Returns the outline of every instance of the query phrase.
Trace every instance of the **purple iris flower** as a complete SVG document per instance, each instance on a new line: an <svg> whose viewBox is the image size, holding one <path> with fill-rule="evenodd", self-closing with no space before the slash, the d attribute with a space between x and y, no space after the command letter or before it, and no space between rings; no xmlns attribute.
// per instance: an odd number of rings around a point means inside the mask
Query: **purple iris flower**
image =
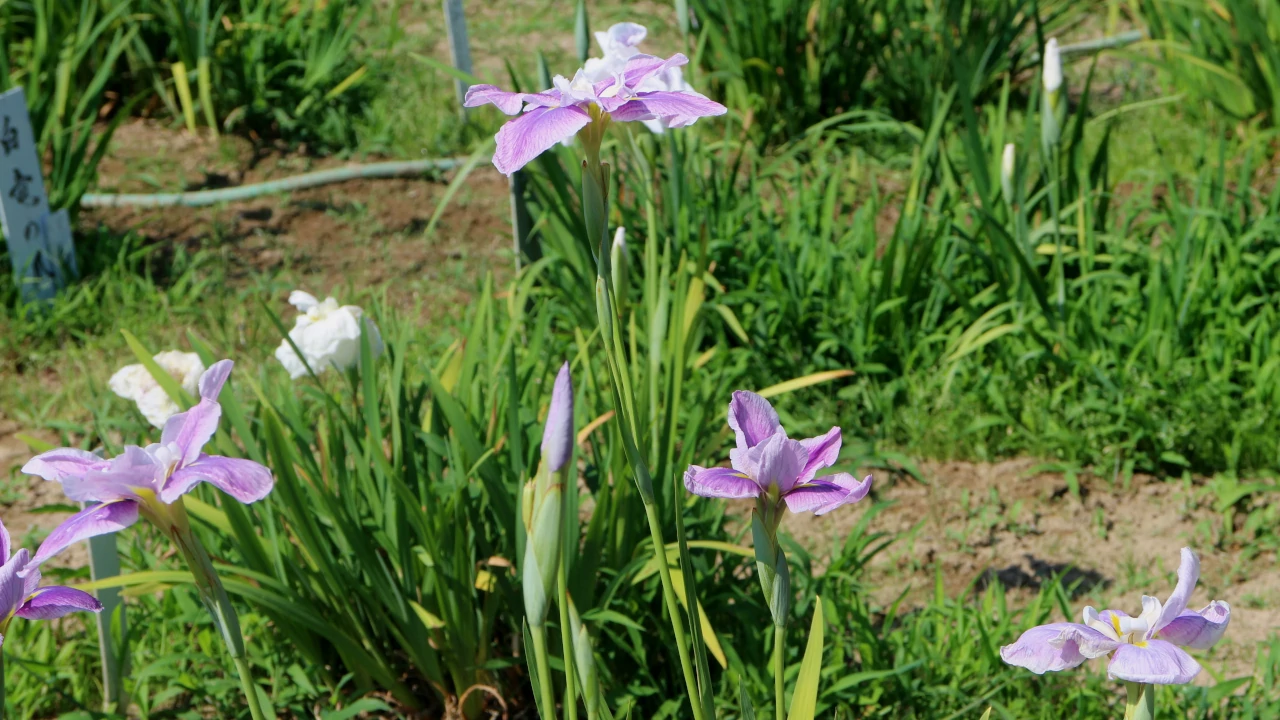
<svg viewBox="0 0 1280 720"><path fill-rule="evenodd" d="M164 426L160 442L143 447L126 446L123 453L109 460L79 449L61 448L35 456L22 468L23 472L62 483L65 494L74 501L99 503L71 517L48 537L31 562L37 564L77 541L126 528L136 522L140 512L171 537L186 531L186 516L180 498L201 482L209 482L242 503L250 503L265 497L273 487L273 476L268 468L249 460L208 455L201 450L216 432L222 409L216 400L233 367L233 361L222 359L199 377L200 402L190 410L170 417Z"/></svg>
<svg viewBox="0 0 1280 720"><path fill-rule="evenodd" d="M705 497L731 499L758 498L784 502L792 512L810 512L821 515L864 498L871 488L872 476L860 481L848 473L837 473L818 478L815 473L837 462L842 441L840 427L833 427L825 435L798 441L789 438L780 423L778 414L765 398L747 391L735 391L728 409L728 424L735 433L738 446L730 451L731 467L703 467L691 465L683 477L688 492Z"/></svg>
<svg viewBox="0 0 1280 720"><path fill-rule="evenodd" d="M76 611L100 612L102 607L98 600L84 591L64 586L52 586L38 587L42 576L38 568L39 562L33 562L27 549L20 549L11 556L11 542L9 534L4 524L0 522L0 632L0 646L2 646L8 626L15 616L30 620L42 620L58 618ZM43 545L37 552L38 557L45 551Z"/></svg>
<svg viewBox="0 0 1280 720"><path fill-rule="evenodd" d="M509 176L555 144L572 137L593 122L661 120L667 127L678 128L691 124L699 118L724 114L726 107L686 87L678 90L652 90L647 82L687 63L687 57L678 53L667 59L640 54L627 58L620 72L594 83L584 70L579 68L572 81L557 75L553 80L553 87L538 93L520 93L504 91L494 85L474 85L468 91L463 104L468 108L491 103L505 114L520 116L502 126L496 137L497 144L493 162L500 172Z"/></svg>
<svg viewBox="0 0 1280 720"><path fill-rule="evenodd" d="M1013 644L1001 648L1001 655L1006 663L1026 668L1037 674L1076 667L1086 660L1110 655L1109 677L1135 683L1152 684L1186 684L1199 673L1201 666L1181 648L1206 649L1216 644L1227 628L1230 618L1230 607L1226 602L1215 601L1199 611L1188 610L1187 605L1199 577L1199 558L1190 548L1182 548L1176 587L1164 605L1155 597L1142 596L1143 612L1135 618L1116 610L1097 611L1091 607L1084 608L1083 623L1054 623L1029 629Z"/></svg>

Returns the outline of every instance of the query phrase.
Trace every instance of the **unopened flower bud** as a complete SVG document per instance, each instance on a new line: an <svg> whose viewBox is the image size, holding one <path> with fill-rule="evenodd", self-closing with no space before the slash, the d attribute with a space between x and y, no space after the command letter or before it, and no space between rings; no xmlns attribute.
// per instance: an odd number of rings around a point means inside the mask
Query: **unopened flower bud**
<svg viewBox="0 0 1280 720"><path fill-rule="evenodd" d="M571 456L574 439L574 402L569 363L565 362L560 369L554 384L550 408L547 416L541 448L548 473L555 473L565 466Z"/></svg>
<svg viewBox="0 0 1280 720"><path fill-rule="evenodd" d="M1065 116L1065 104L1062 100L1060 91L1063 83L1063 77L1060 53L1056 39L1052 38L1046 43L1042 65L1042 79L1044 90L1041 115L1042 143L1047 153L1049 149L1058 145Z"/></svg>
<svg viewBox="0 0 1280 720"><path fill-rule="evenodd" d="M1015 199L1014 191L1015 161L1015 145L1011 143L1005 145L1002 156L1001 171L1001 187L1005 204L1012 207Z"/></svg>
<svg viewBox="0 0 1280 720"><path fill-rule="evenodd" d="M1051 38L1046 42L1042 64L1042 80L1045 91L1050 94L1057 93L1063 83L1063 75L1060 52L1056 38Z"/></svg>
<svg viewBox="0 0 1280 720"><path fill-rule="evenodd" d="M611 265L614 296L618 306L617 310L620 317L625 317L628 296L629 282L629 260L625 236L626 232L625 227L620 226L616 230L611 249Z"/></svg>

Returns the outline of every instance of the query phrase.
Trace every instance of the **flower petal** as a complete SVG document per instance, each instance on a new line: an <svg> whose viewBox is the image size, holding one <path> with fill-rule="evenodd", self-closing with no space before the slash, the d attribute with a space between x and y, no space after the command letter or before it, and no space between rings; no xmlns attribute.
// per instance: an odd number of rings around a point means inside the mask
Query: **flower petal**
<svg viewBox="0 0 1280 720"><path fill-rule="evenodd" d="M626 88L636 88L652 75L666 71L670 68L682 66L688 64L688 58L679 52L665 60L659 57L647 55L637 55L628 59L622 74L622 81ZM598 96L615 83L615 79L608 79L594 86Z"/></svg>
<svg viewBox="0 0 1280 720"><path fill-rule="evenodd" d="M0 565L6 563L10 557L11 545L11 539L6 527L2 521L0 521Z"/></svg>
<svg viewBox="0 0 1280 720"><path fill-rule="evenodd" d="M1210 648L1218 642L1228 626L1230 619L1230 608L1227 602L1216 601L1199 611L1186 611L1159 630L1159 637L1180 646L1201 650Z"/></svg>
<svg viewBox="0 0 1280 720"><path fill-rule="evenodd" d="M193 462L216 432L220 420L221 410L220 405L215 401L202 399L198 404L186 412L175 414L166 421L161 436L161 444L166 445L172 444L177 446L180 459L180 467Z"/></svg>
<svg viewBox="0 0 1280 720"><path fill-rule="evenodd" d="M595 37L603 52L608 53L616 50L616 47L622 47L633 48L645 39L648 30L645 26L630 22L621 22L613 25L605 32L596 32Z"/></svg>
<svg viewBox="0 0 1280 720"><path fill-rule="evenodd" d="M1201 668L1197 661L1180 648L1165 640L1150 640L1142 644L1122 644L1116 651L1108 667L1110 677L1132 682L1154 684L1184 684L1189 682L1199 673Z"/></svg>
<svg viewBox="0 0 1280 720"><path fill-rule="evenodd" d="M90 452L73 448L60 448L36 455L21 468L23 473L39 476L48 481L62 482L69 477L78 477L92 470L101 470L108 467L108 461Z"/></svg>
<svg viewBox="0 0 1280 720"><path fill-rule="evenodd" d="M25 583L23 577L23 570L29 566L29 552L25 549L19 549L11 559L0 567L0 618L6 617L20 606L25 595Z"/></svg>
<svg viewBox="0 0 1280 720"><path fill-rule="evenodd" d="M493 104L502 112L507 115L517 115L524 106L525 93L505 91L493 85L483 84L470 86L465 95L464 107L477 107L487 104Z"/></svg>
<svg viewBox="0 0 1280 720"><path fill-rule="evenodd" d="M313 295L304 291L298 290L293 290L289 296L287 302L292 305L299 311L304 313L319 305L319 300Z"/></svg>
<svg viewBox="0 0 1280 720"><path fill-rule="evenodd" d="M799 442L788 438L782 432L774 435L752 451L759 453L758 469L754 479L761 488L768 488L773 485L777 486L780 493L784 496L793 489L807 461L807 452Z"/></svg>
<svg viewBox="0 0 1280 720"><path fill-rule="evenodd" d="M750 478L730 468L718 467L705 468L691 464L684 475L684 483L687 490L691 493L702 497L732 499L754 498L760 494L762 488Z"/></svg>
<svg viewBox="0 0 1280 720"><path fill-rule="evenodd" d="M728 409L728 424L735 433L738 448L744 450L758 445L771 437L782 429L777 412L766 399L753 392L740 390L734 392Z"/></svg>
<svg viewBox="0 0 1280 720"><path fill-rule="evenodd" d="M93 502L106 503L118 500L140 498L140 493L154 492L168 470L159 464L155 456L136 446L126 446L122 453L107 463L105 468L88 471L81 475L66 477L62 483L64 493L71 499L78 502Z"/></svg>
<svg viewBox="0 0 1280 720"><path fill-rule="evenodd" d="M1073 623L1055 623L1031 628L1023 633L1015 643L1001 647L1000 654L1005 663L1025 668L1036 674L1073 668L1088 659L1102 656L1114 650L1119 644L1102 633L1086 626Z"/></svg>
<svg viewBox="0 0 1280 720"><path fill-rule="evenodd" d="M216 402L222 388L229 376L234 366L234 362L229 359L225 359L217 362L202 374L199 380L199 394L202 399Z"/></svg>
<svg viewBox="0 0 1280 720"><path fill-rule="evenodd" d="M510 175L559 142L573 136L591 121L590 117L581 107L571 106L555 108L538 107L505 124L496 135L497 146L493 159L495 167L505 175Z"/></svg>
<svg viewBox="0 0 1280 720"><path fill-rule="evenodd" d="M566 361L560 369L554 384L551 402L546 421L541 449L549 471L556 472L568 462L572 451L574 439L574 398L569 365Z"/></svg>
<svg viewBox="0 0 1280 720"><path fill-rule="evenodd" d="M864 498L871 488L872 476L868 475L861 483L853 476L847 473L838 473L820 478L814 479L802 484L798 484L782 497L793 513L812 512L816 515L823 515L841 506L857 502Z"/></svg>
<svg viewBox="0 0 1280 720"><path fill-rule="evenodd" d="M1176 586L1148 631L1148 637L1152 637L1186 610L1191 595L1198 581L1200 573L1199 559L1195 552L1189 548L1182 548L1180 565L1178 570Z"/></svg>
<svg viewBox="0 0 1280 720"><path fill-rule="evenodd" d="M92 506L72 516L52 531L38 549L31 561L31 569L35 568L64 549L77 542L96 536L119 531L135 523L138 518L138 502L131 500L120 500Z"/></svg>
<svg viewBox="0 0 1280 720"><path fill-rule="evenodd" d="M208 482L242 503L251 503L261 499L271 492L274 482L271 472L268 468L251 460L202 454L195 462L175 471L159 493L160 502L172 503L202 481Z"/></svg>
<svg viewBox="0 0 1280 720"><path fill-rule="evenodd" d="M799 483L806 483L815 477L817 470L831 466L837 461L842 443L841 428L833 427L825 435L801 440L799 441L808 453L808 459L800 478Z"/></svg>
<svg viewBox="0 0 1280 720"><path fill-rule="evenodd" d="M655 91L640 93L610 110L610 118L617 121L639 121L657 119L663 120L669 128L677 128L689 125L702 117L723 115L727 111L724 105L691 91Z"/></svg>
<svg viewBox="0 0 1280 720"><path fill-rule="evenodd" d="M65 586L46 586L35 591L17 611L15 615L30 620L45 620L57 618L78 611L101 612L102 604L91 595L83 591Z"/></svg>

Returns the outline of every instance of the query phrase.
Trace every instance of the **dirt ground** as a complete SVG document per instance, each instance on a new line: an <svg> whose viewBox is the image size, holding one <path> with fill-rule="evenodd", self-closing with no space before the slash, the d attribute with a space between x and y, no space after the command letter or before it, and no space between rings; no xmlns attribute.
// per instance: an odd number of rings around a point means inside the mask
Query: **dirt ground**
<svg viewBox="0 0 1280 720"><path fill-rule="evenodd" d="M1209 654L1197 653L1208 671L1198 679L1205 683L1250 673L1258 645L1280 629L1280 608L1273 601L1280 586L1280 570L1272 553L1244 561L1237 547L1215 541L1222 536L1223 517L1198 496L1201 485L1135 475L1127 489L1098 478L1080 477L1078 498L1071 492L1063 474L1036 471L1041 460L1017 459L998 463L922 462L918 466L925 483L908 476L878 476L871 500L890 504L872 519L868 530L899 535L899 539L872 561L867 582L878 602L890 603L905 591L908 608L933 592L938 567L949 596L974 597L995 577L1011 590L1014 603L1030 601L1042 583L1063 572L1067 585L1076 585L1071 606L1078 612L1088 605L1139 613L1143 593L1165 600L1172 590L1181 547L1190 546L1200 555L1202 574L1190 606L1196 610L1217 599L1231 604L1233 618L1225 640ZM788 514L782 528L821 557L852 531L872 505L865 502L848 512L837 512L821 517Z"/></svg>
<svg viewBox="0 0 1280 720"><path fill-rule="evenodd" d="M452 198L429 237L425 232L452 176L357 180L204 208L95 208L82 212L80 224L104 226L118 232L133 230L155 243L224 250L232 283L261 271L285 273L298 286L320 295L389 284L414 290L390 295L402 309L424 305L427 309L464 306L469 300L470 281L492 270L499 282L513 271L507 180L486 164L471 173L465 186ZM196 136L163 128L151 121L139 120L120 127L101 166L99 193L146 193L190 191L256 183L346 165L345 161L269 151L257 152L242 138Z"/></svg>

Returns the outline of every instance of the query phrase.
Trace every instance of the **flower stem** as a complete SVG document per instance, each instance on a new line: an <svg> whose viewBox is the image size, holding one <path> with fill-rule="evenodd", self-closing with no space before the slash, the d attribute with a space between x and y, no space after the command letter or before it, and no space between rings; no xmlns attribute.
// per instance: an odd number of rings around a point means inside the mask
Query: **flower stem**
<svg viewBox="0 0 1280 720"><path fill-rule="evenodd" d="M1125 720L1155 720L1155 704L1154 700L1155 690L1154 686L1149 684L1126 682L1127 698Z"/></svg>
<svg viewBox="0 0 1280 720"><path fill-rule="evenodd" d="M670 618L691 707L695 720L705 720L697 682L695 678L689 651L689 646L681 617L681 609L674 591L656 506L652 503L645 503L646 516L649 524L654 552L658 567L665 601Z"/></svg>
<svg viewBox="0 0 1280 720"><path fill-rule="evenodd" d="M551 672L548 655L545 626L530 626L529 628L534 646L535 661L538 669L539 681L539 690L542 700L542 712L546 714L543 720L552 720L555 716L555 701L551 678Z"/></svg>
<svg viewBox="0 0 1280 720"><path fill-rule="evenodd" d="M558 598L557 603L559 607L565 679L564 704L564 720L577 720L577 693L575 687L575 673L572 634L567 601L567 583L565 566L562 560L558 573Z"/></svg>
<svg viewBox="0 0 1280 720"><path fill-rule="evenodd" d="M0 720L3 720L5 716L6 701L5 680L3 653L3 646L0 644Z"/></svg>
<svg viewBox="0 0 1280 720"><path fill-rule="evenodd" d="M233 658L244 694L253 720L264 720L267 716L262 709L256 685L253 680L251 669L246 658L241 656Z"/></svg>
<svg viewBox="0 0 1280 720"><path fill-rule="evenodd" d="M784 676L785 667L784 658L785 626L774 625L774 644L773 653L775 698L775 720L784 720L785 689Z"/></svg>
<svg viewBox="0 0 1280 720"><path fill-rule="evenodd" d="M181 499L168 506L168 511L158 524L171 537L189 567L202 602L211 615L235 664L247 705L253 720L275 720L274 712L265 713L246 656L243 636L236 612L205 548L190 528L189 520Z"/></svg>

